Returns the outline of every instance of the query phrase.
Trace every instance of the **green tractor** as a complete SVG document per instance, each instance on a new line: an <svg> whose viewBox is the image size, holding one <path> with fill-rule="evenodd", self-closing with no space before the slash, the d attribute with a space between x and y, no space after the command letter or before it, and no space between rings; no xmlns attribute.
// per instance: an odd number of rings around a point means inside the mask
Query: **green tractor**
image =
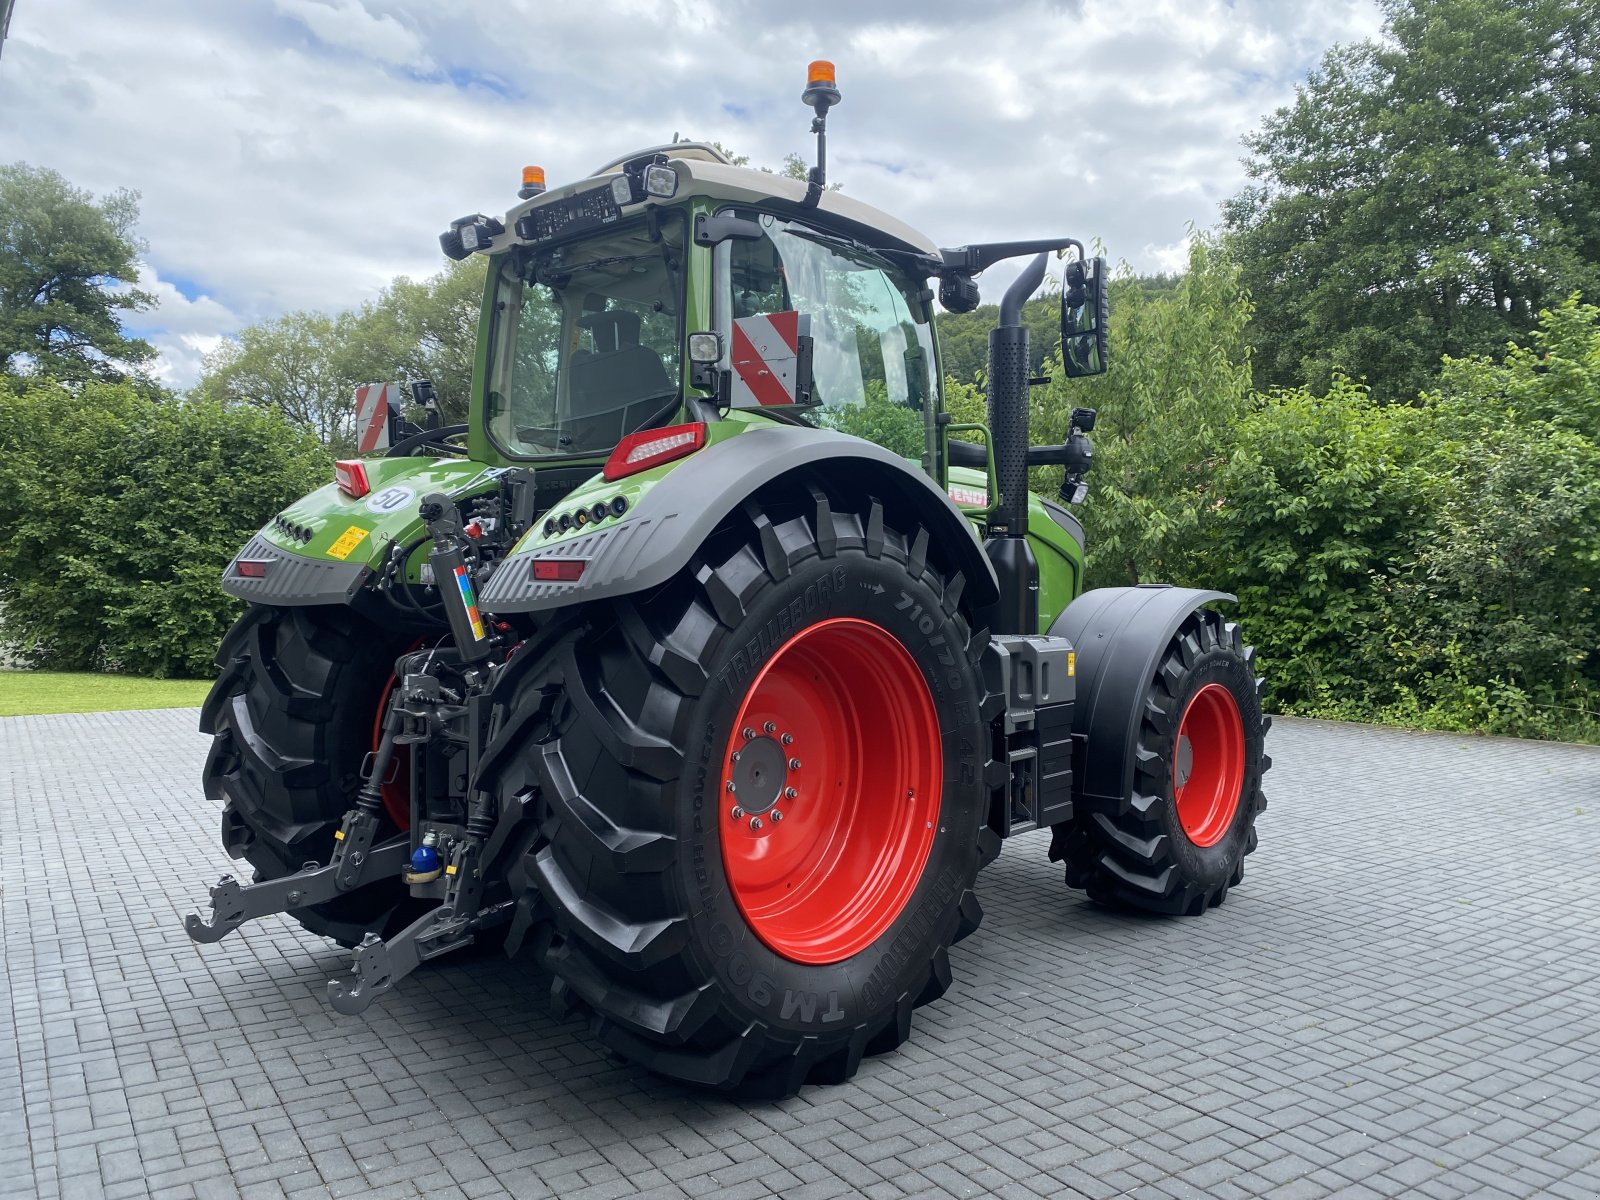
<svg viewBox="0 0 1600 1200"><path fill-rule="evenodd" d="M415 427L380 409L366 426L389 454L337 463L336 479L278 514L227 566L222 586L250 604L219 650L220 676L203 709L206 795L221 808L223 847L255 874L213 886L210 918L185 922L195 941L214 942L252 918L281 911L354 951L352 973L327 985L335 1009L357 1014L422 963L473 943L535 956L561 1009L584 1013L603 1044L665 1077L767 1097L853 1076L863 1058L902 1044L915 1011L951 985L948 948L980 925L976 877L1010 835L1046 828L1067 883L1106 905L1198 916L1240 883L1267 769L1260 683L1220 592L1151 585L1083 591L1083 531L1070 506L1083 500L1094 412L1078 409L1063 446L1029 446L1029 351L1020 308L1061 255L1062 367L1072 377L1106 370L1106 265L1070 237L942 249L905 224L825 186L825 116L839 97L828 63L808 77L818 162L805 182L733 166L714 146L677 142L617 158L581 181L548 191L533 167L507 216L458 219L441 239L447 255L489 257L468 425ZM987 426L953 424L943 407L933 304L970 312L986 266L1027 256L990 336ZM1065 469L1061 503L1028 493L1026 472L1041 463Z"/></svg>

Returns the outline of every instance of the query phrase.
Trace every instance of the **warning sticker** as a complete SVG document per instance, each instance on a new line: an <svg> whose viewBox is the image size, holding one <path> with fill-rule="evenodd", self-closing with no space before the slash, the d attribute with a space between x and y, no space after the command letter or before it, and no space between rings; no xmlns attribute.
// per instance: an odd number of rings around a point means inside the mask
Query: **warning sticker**
<svg viewBox="0 0 1600 1200"><path fill-rule="evenodd" d="M369 531L358 526L351 526L335 540L328 550L329 555L341 561L347 559L350 554L367 536Z"/></svg>

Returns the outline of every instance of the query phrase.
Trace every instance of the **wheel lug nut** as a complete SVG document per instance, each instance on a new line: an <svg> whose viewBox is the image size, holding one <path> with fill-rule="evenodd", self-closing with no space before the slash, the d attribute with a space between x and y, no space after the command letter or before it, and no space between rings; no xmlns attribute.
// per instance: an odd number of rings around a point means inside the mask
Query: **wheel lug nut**
<svg viewBox="0 0 1600 1200"><path fill-rule="evenodd" d="M731 757L731 761L735 763L739 762L741 758L741 752L735 751Z"/></svg>
<svg viewBox="0 0 1600 1200"><path fill-rule="evenodd" d="M792 745L794 741L793 735L788 733L784 733L781 738L782 744L786 746Z"/></svg>
<svg viewBox="0 0 1600 1200"><path fill-rule="evenodd" d="M781 810L773 809L770 814L771 819L775 824L783 819L783 814Z"/></svg>
<svg viewBox="0 0 1600 1200"><path fill-rule="evenodd" d="M749 824L752 831L758 831L763 827L763 823L760 817L751 817Z"/></svg>
<svg viewBox="0 0 1600 1200"><path fill-rule="evenodd" d="M797 789L791 786L784 789L784 797L792 800L798 797Z"/></svg>
<svg viewBox="0 0 1600 1200"><path fill-rule="evenodd" d="M788 766L790 770L799 770L802 765L801 761L797 758L791 758L788 762Z"/></svg>
<svg viewBox="0 0 1600 1200"><path fill-rule="evenodd" d="M764 733L771 734L777 731L775 723L771 721L766 721L763 726Z"/></svg>
<svg viewBox="0 0 1600 1200"><path fill-rule="evenodd" d="M730 811L730 815L731 819L737 821L742 820L745 815L744 810L735 804Z"/></svg>
<svg viewBox="0 0 1600 1200"><path fill-rule="evenodd" d="M747 740L753 740L756 736L756 732L751 728L747 727L742 730L742 736Z"/></svg>
<svg viewBox="0 0 1600 1200"><path fill-rule="evenodd" d="M736 792L736 783L732 780L728 780L725 786L725 790L730 794Z"/></svg>

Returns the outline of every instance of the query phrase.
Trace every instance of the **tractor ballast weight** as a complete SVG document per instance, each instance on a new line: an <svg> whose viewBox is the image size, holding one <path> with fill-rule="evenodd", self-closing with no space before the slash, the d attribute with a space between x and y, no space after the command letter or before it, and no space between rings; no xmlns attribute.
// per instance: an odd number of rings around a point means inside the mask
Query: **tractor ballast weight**
<svg viewBox="0 0 1600 1200"><path fill-rule="evenodd" d="M917 1006L938 1000L952 980L948 948L981 924L976 877L1009 836L1045 827L1068 882L1102 904L1191 915L1223 902L1255 844L1266 726L1250 650L1216 608L1225 592L1159 587L1083 590L1084 531L1068 507L1084 499L1095 411L1073 408L1061 446L1029 446L1029 341L1021 306L1063 254L1060 370L1070 378L1107 369L1105 265L1072 237L940 248L902 222L826 187L824 119L840 98L830 63L812 63L806 87L819 163L804 183L734 166L715 146L677 142L618 157L586 179L552 189L529 167L510 212L459 218L440 239L449 257L489 257L469 422L444 428L418 385L426 428L392 418L390 457L338 462L334 482L282 510L228 565L221 586L250 605L223 643L200 727L213 738L203 786L222 814L222 845L255 875L214 885L210 918L185 921L193 940L213 943L254 918L281 912L354 951L351 973L327 987L337 1012L357 1015L425 962L477 942L532 956L550 975L556 1006L587 1015L598 1040L656 1073L720 1090L775 1097L853 1075L865 1057L902 1044ZM987 422L958 426L943 410L930 282L952 311L972 311L985 267L1028 255L991 335ZM1061 504L1028 493L1030 466L1062 467Z"/></svg>

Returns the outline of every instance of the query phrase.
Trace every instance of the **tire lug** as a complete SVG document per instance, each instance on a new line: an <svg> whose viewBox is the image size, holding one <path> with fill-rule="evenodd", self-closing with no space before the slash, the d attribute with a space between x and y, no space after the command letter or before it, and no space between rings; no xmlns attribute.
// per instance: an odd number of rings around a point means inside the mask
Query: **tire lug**
<svg viewBox="0 0 1600 1200"><path fill-rule="evenodd" d="M736 805L730 809L730 816L732 820L737 821L742 820L745 815L744 809Z"/></svg>
<svg viewBox="0 0 1600 1200"><path fill-rule="evenodd" d="M798 797L798 792L796 788L792 787L787 787L784 791L785 798L792 800Z"/></svg>
<svg viewBox="0 0 1600 1200"><path fill-rule="evenodd" d="M784 733L781 738L781 743L785 746L789 746L793 744L794 740L793 735L788 733Z"/></svg>
<svg viewBox="0 0 1600 1200"><path fill-rule="evenodd" d="M732 780L728 780L725 786L725 790L729 793L732 794L736 792L736 783Z"/></svg>
<svg viewBox="0 0 1600 1200"><path fill-rule="evenodd" d="M802 765L801 760L797 758L791 758L788 762L788 766L790 770L799 770Z"/></svg>
<svg viewBox="0 0 1600 1200"><path fill-rule="evenodd" d="M735 763L739 762L741 758L741 752L735 751L731 757L731 761Z"/></svg>
<svg viewBox="0 0 1600 1200"><path fill-rule="evenodd" d="M770 813L770 818L773 823L780 822L783 818L784 815L781 810L773 809Z"/></svg>
<svg viewBox="0 0 1600 1200"><path fill-rule="evenodd" d="M763 823L760 817L751 817L749 824L751 831L758 831L763 827Z"/></svg>
<svg viewBox="0 0 1600 1200"><path fill-rule="evenodd" d="M764 732L770 735L776 732L776 727L775 723L771 721L764 722L763 728Z"/></svg>
<svg viewBox="0 0 1600 1200"><path fill-rule="evenodd" d="M742 735L747 741L752 740L756 737L756 733L752 728L746 727L742 731Z"/></svg>

